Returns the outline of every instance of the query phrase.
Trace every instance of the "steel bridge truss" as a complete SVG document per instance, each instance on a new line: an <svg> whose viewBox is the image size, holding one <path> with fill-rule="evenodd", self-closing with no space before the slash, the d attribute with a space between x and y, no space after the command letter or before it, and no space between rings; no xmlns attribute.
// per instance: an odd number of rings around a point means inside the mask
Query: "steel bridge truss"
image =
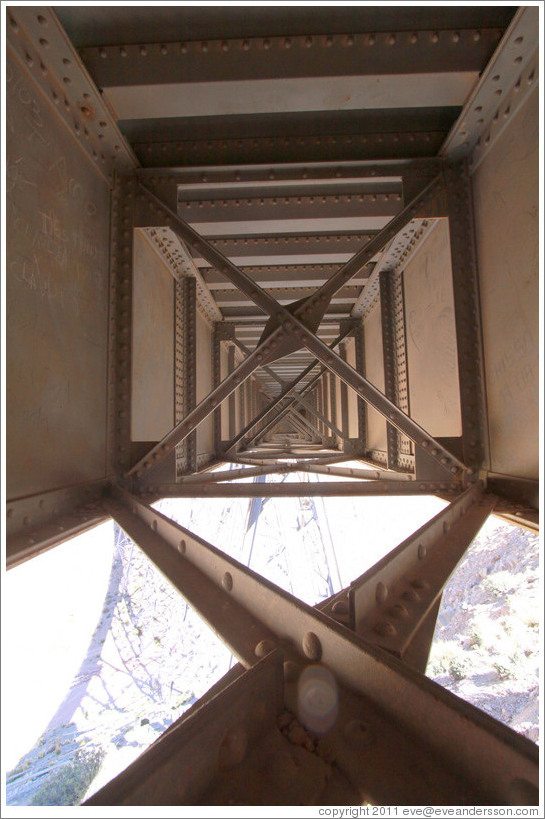
<svg viewBox="0 0 545 819"><path fill-rule="evenodd" d="M87 801L86 805L263 804L538 804L537 746L427 679L425 671L444 585L492 510L535 530L537 524L536 481L523 476L497 474L488 467L489 427L471 172L481 148L482 125L465 116L456 120L440 154L330 163L319 157L268 165L239 163L176 167L138 161L131 143L96 90L114 88L116 73L144 58L146 46L83 48L78 56L51 9L14 8L8 55L28 82L50 96L62 71L54 61L65 52L82 67L65 86L66 98L59 115L69 116L73 93L79 98L79 115L93 120L81 148L112 190L109 265L107 469L103 476L12 493L7 509L7 565L15 565L111 516L232 650L239 663L123 773ZM445 509L344 590L311 608L151 507L159 498L300 497L313 496L436 495L449 501ZM447 226L452 277L453 349L449 349L460 409L457 434L430 433L411 407L407 298L402 270L438 225ZM134 434L136 337L142 330L136 287L138 259L144 248L162 258L174 280L172 351L164 378L172 382L174 410L170 427L154 437ZM348 250L345 261L318 265L309 257L283 288L286 263L248 265L244 254L263 255L273 239L261 239L260 251L238 245L225 226L214 231L209 226L229 218L289 221L304 207L306 219L365 217L376 226L364 236L342 230L336 240ZM509 26L492 68L535 23L519 12ZM285 737L286 711L297 716L303 728L322 718L322 728L300 745ZM377 356L381 376L366 373L370 360L365 321L373 314L378 317ZM203 395L199 339L204 320L210 335L210 382ZM290 473L318 476L313 482L247 482L249 478ZM282 256L301 251L290 228L274 238ZM486 109L495 82L489 71L472 94ZM210 423L214 451L202 452L196 436ZM48 64L41 44L46 28L54 57ZM102 128L103 163L93 155L99 142L92 128ZM530 48L523 64L509 70L528 73L534 53ZM376 444L377 418L384 419L384 447ZM162 79L161 59L153 52L150 71ZM160 153L160 144L151 144L150 157Z"/></svg>

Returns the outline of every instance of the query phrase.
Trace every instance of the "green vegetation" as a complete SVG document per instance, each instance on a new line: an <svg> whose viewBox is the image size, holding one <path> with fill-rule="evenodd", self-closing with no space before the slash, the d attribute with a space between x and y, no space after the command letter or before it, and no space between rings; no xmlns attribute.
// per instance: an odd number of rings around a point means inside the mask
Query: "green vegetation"
<svg viewBox="0 0 545 819"><path fill-rule="evenodd" d="M86 751L78 750L71 761L63 766L50 777L46 781L34 795L30 804L34 806L74 806L80 804L89 786L99 771L104 754L103 750Z"/></svg>

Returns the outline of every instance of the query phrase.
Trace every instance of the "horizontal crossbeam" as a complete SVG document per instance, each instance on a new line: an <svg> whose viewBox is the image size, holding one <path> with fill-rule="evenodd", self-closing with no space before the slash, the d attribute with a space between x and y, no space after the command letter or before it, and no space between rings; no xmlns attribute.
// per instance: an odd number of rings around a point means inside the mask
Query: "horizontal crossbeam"
<svg viewBox="0 0 545 819"><path fill-rule="evenodd" d="M155 497L191 497L195 498L208 497L245 497L249 498L260 497L335 497L350 496L419 495L430 493L459 492L461 488L460 483L455 481L436 482L381 480L354 480L350 481L291 482L225 483L198 482L153 485L145 489Z"/></svg>

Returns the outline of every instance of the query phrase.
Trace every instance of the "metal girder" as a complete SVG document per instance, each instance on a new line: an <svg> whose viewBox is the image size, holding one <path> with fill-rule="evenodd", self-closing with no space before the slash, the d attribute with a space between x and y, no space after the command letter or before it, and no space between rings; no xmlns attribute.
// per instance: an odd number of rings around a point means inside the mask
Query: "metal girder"
<svg viewBox="0 0 545 819"><path fill-rule="evenodd" d="M341 423L342 431L341 436L343 443L343 448L345 448L349 437L349 426L348 389L346 383L341 380L340 389L341 415ZM339 355L343 362L347 363L346 347L344 343L339 346Z"/></svg>
<svg viewBox="0 0 545 819"><path fill-rule="evenodd" d="M356 181L362 186L378 180L381 184L385 180L399 182L403 176L434 177L441 170L442 160L434 156L423 159L382 162L358 161L354 162L286 163L278 162L261 165L249 164L230 165L201 168L196 167L142 168L137 171L140 179L163 177L167 171L177 186L187 187L227 186L231 188L235 185L292 185L325 182L340 184L347 180ZM357 251L361 247L363 236L346 237L344 239L355 239L358 243L351 252ZM222 249L225 255L234 255L233 250ZM284 237L284 241L289 241L289 237Z"/></svg>
<svg viewBox="0 0 545 819"><path fill-rule="evenodd" d="M214 324L212 343L212 385L215 390L221 384L221 345L223 333L222 330L222 323L218 322ZM221 451L222 433L222 427L221 410L219 406L214 412L213 416L214 432L214 446L216 454ZM178 422L182 419L177 416L176 421Z"/></svg>
<svg viewBox="0 0 545 819"><path fill-rule="evenodd" d="M151 484L144 489L155 497L188 497L192 498L211 497L223 498L236 497L347 497L397 495L421 495L426 493L439 494L446 492L460 491L460 483L456 481L424 481L380 480L353 480L347 481L240 483L195 482L170 484ZM301 456L291 451L280 452L278 458L296 458ZM307 471L304 466L299 465L296 471Z"/></svg>
<svg viewBox="0 0 545 819"><path fill-rule="evenodd" d="M484 366L479 289L474 229L472 188L465 162L447 166L444 171L446 180L449 215L449 226L456 335L462 428L462 440L463 460L470 467L477 468L483 461L488 432L487 428Z"/></svg>
<svg viewBox="0 0 545 819"><path fill-rule="evenodd" d="M356 478L366 480L405 481L414 480L414 476L407 473L405 474L391 471L372 469L360 469L351 467L333 466L323 466L319 464L311 464L305 463L297 466L298 469L318 474L325 474L339 477ZM426 482L420 484L422 491L426 486Z"/></svg>
<svg viewBox="0 0 545 819"><path fill-rule="evenodd" d="M372 384L338 356L319 341L314 335L304 333L304 343L322 363L338 376L344 382L353 389L384 416L395 427L428 451L434 459L444 466L453 474L457 474L461 471L466 471L465 465L403 412Z"/></svg>
<svg viewBox="0 0 545 819"><path fill-rule="evenodd" d="M483 486L478 482L466 490L453 502L350 585L349 598L351 625L358 634L390 651L402 659L426 618L440 596L448 578L494 507L495 498L483 498ZM428 631L429 647L434 634Z"/></svg>
<svg viewBox="0 0 545 819"><path fill-rule="evenodd" d="M277 464L270 466L249 467L238 469L233 469L210 473L203 475L196 474L184 476L176 482L182 484L207 483L213 483L243 479L281 472L294 470L294 466L289 464Z"/></svg>
<svg viewBox="0 0 545 819"><path fill-rule="evenodd" d="M307 417L303 415L294 408L290 408L288 411L288 416L293 423L299 428L302 433L308 435L309 431L317 442L320 438L320 434L316 425L310 421ZM263 439L263 432L258 436L258 440ZM278 423L278 420L275 425Z"/></svg>
<svg viewBox="0 0 545 819"><path fill-rule="evenodd" d="M382 270L379 275L379 285L383 357L385 392L386 397L397 405L395 345L394 338L395 331L394 318L393 271ZM387 467L393 469L398 466L398 430L387 422Z"/></svg>
<svg viewBox="0 0 545 819"><path fill-rule="evenodd" d="M235 394L232 392L229 397L229 429L228 433L231 440L236 433L236 422L235 413L236 407L235 398ZM235 349L233 345L230 345L228 351L228 373L230 374L234 371L235 365Z"/></svg>
<svg viewBox="0 0 545 819"><path fill-rule="evenodd" d="M527 88L532 86L537 77L537 66L535 58L539 39L539 13L536 6L518 8L496 51L486 67L440 151L440 154L459 161L473 153L482 154L484 148L489 149L491 141L491 130L495 139L501 128L516 111L522 100L523 92L519 93L523 78ZM518 82L519 86L514 94L508 94ZM503 117L497 116L502 108ZM535 75L529 80L532 71ZM485 133L488 138L485 145Z"/></svg>
<svg viewBox="0 0 545 819"><path fill-rule="evenodd" d="M111 208L110 288L109 361L109 428L110 460L112 471L126 471L131 465L132 368L132 342L133 285L132 268L135 183L128 175L118 173L115 177Z"/></svg>
<svg viewBox="0 0 545 819"><path fill-rule="evenodd" d="M356 369L358 373L365 377L366 373L365 356L365 339L363 327L363 322L360 320L356 322L353 333L355 341L355 359ZM361 451L365 452L367 448L367 405L360 396L357 400L358 424L358 435Z"/></svg>
<svg viewBox="0 0 545 819"><path fill-rule="evenodd" d="M131 147L120 130L106 103L85 70L77 52L50 7L36 6L9 7L7 18L7 36L10 49L62 119L88 160L109 185L113 188L115 173L135 168L138 162Z"/></svg>
<svg viewBox="0 0 545 819"><path fill-rule="evenodd" d="M450 453L351 367L346 364L316 337L315 333L299 320L299 316L313 326L317 318L322 315L328 299L357 272L360 267L411 218L418 215L420 207L431 200L442 188L442 177L437 177L396 217L348 263L341 268L326 284L299 306L293 304L293 314L281 306L234 265L210 246L208 242L197 234L152 193L142 186L140 202L147 197L152 211L161 211L170 225L181 231L182 237L215 264L219 264L224 274L228 277L259 306L275 318L271 319L262 341L251 356L243 363L245 378L259 365L277 357L291 350L293 345L306 347L329 368L334 370L342 380L358 392L394 425L412 439L420 443L424 442L431 455L441 461L455 474L466 466ZM139 470L149 468L157 458L167 453L172 441L178 441L192 422L199 423L213 410L218 393L221 400L232 391L232 385L227 378L220 388L209 395L199 406L192 419L177 427L156 446L137 466ZM254 356L256 360L252 370L250 363ZM288 341L283 337L286 330Z"/></svg>
<svg viewBox="0 0 545 819"><path fill-rule="evenodd" d="M218 693L199 702L199 707L184 715L176 722L122 774L103 787L85 802L84 806L130 804L135 805L200 804L215 803L205 792L227 786L233 794L233 771L246 757L255 758L261 744L269 742L276 729L277 718L283 707L282 658L280 652L273 652L243 674L238 670L230 675L229 684L223 683ZM266 798L264 793L259 795L260 804Z"/></svg>
<svg viewBox="0 0 545 819"><path fill-rule="evenodd" d="M255 221L263 222L284 220L347 219L350 225L352 220L357 219L357 229L361 230L369 217L372 230L376 219L377 226L381 227L380 222L393 217L402 209L402 192L397 193L358 193L341 195L283 196L266 197L259 193L258 198L238 197L226 199L178 199L178 213L187 223L197 225L196 229L205 234L217 234L216 223L224 223L226 219L226 209L231 208L230 219L245 224L244 230L247 234L250 230L248 223ZM259 228L259 233L270 232L265 226ZM291 229L292 233L296 230L295 225Z"/></svg>
<svg viewBox="0 0 545 819"><path fill-rule="evenodd" d="M331 422L328 419L318 408L311 407L309 401L305 399L301 393L297 393L294 397L296 403L298 403L310 411L329 429L336 435L342 435L340 430Z"/></svg>
<svg viewBox="0 0 545 819"><path fill-rule="evenodd" d="M501 28L485 28L477 39L472 30L396 31L394 23L393 30L374 33L359 33L352 22L350 34L343 35L330 33L317 36L208 39L204 42L190 40L110 46L106 44L80 49L80 56L97 83L103 88L134 85L137 76L141 85L159 85L167 83L215 82L254 79L322 77L333 71L336 76L363 76L371 74L405 74L409 65L412 74L478 71L496 46L501 36Z"/></svg>
<svg viewBox="0 0 545 819"><path fill-rule="evenodd" d="M196 280L191 277L187 277L176 283L176 328L177 362L179 362L179 385L177 384L182 400L182 411L176 413L176 420L178 424L196 407L196 385L197 371L196 348L196 324L197 320L196 291ZM194 431L183 440L176 448L176 475L181 474L185 471L192 472L197 469L197 451L196 432Z"/></svg>
<svg viewBox="0 0 545 819"><path fill-rule="evenodd" d="M327 616L301 602L122 490L117 490L108 505L110 513L178 589L193 603L249 669L276 648L282 651L284 666L284 703L292 702L306 665L319 663L334 679L339 698L339 717L326 734L335 747L345 727L346 701L365 708L366 720L372 724L373 752L364 766L367 800L392 804L521 804L522 793L526 804L536 803L538 777L537 746L461 700ZM362 757L354 738L350 752L337 755L337 763L352 784L361 783ZM131 801L131 767L108 787ZM185 785L176 778L177 803L184 801ZM210 755L215 759L218 749L213 745ZM408 761L417 759L419 763L414 769ZM429 724L442 727L430 733ZM422 764L429 775L422 778ZM161 777L168 789L169 778ZM379 720L384 727L378 735Z"/></svg>
<svg viewBox="0 0 545 819"><path fill-rule="evenodd" d="M67 486L39 494L9 499L6 505L6 564L8 569L57 545L81 533L108 518L101 504L102 496L107 484L105 479L72 486Z"/></svg>

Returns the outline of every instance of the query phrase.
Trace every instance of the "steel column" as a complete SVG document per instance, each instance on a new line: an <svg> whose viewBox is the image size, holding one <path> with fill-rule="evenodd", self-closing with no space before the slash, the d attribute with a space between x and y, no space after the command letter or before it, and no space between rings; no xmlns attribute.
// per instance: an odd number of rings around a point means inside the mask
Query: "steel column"
<svg viewBox="0 0 545 819"><path fill-rule="evenodd" d="M177 411L176 421L179 425L189 413L194 410L196 403L196 294L196 283L193 277L185 277L177 282L176 289L176 315L177 335L180 330L181 351L177 356L177 360L181 359L183 406L181 412ZM177 474L184 472L193 472L197 469L196 434L194 430L184 441L176 446L176 468Z"/></svg>
<svg viewBox="0 0 545 819"><path fill-rule="evenodd" d="M347 444L349 437L349 426L348 403L348 389L345 382L341 381L340 387L341 399L341 425L342 431L343 449L346 449ZM339 346L339 355L343 362L347 363L346 347L344 343Z"/></svg>
<svg viewBox="0 0 545 819"><path fill-rule="evenodd" d="M486 404L479 290L475 244L472 189L466 161L446 165L444 171L447 193L456 333L462 428L462 445L464 462L470 467L477 468L482 464L487 446Z"/></svg>
<svg viewBox="0 0 545 819"><path fill-rule="evenodd" d="M365 341L363 323L361 319L355 322L354 331L355 347L356 369L359 374L365 377L366 373L365 356ZM357 400L358 414L358 433L360 449L363 454L367 449L367 403L359 396Z"/></svg>
<svg viewBox="0 0 545 819"><path fill-rule="evenodd" d="M387 270L381 270L379 276L380 304L384 370L385 395L391 401L397 405L395 345L394 308L394 286L393 279L395 275L393 271ZM398 466L398 430L387 422L387 467L395 470Z"/></svg>
<svg viewBox="0 0 545 819"><path fill-rule="evenodd" d="M221 323L215 321L214 325L212 341L212 365L213 389L217 389L221 382L221 350L222 336ZM222 444L222 432L221 409L219 406L213 413L214 445L214 449L217 456L221 452ZM175 421L179 422L183 419L177 416Z"/></svg>
<svg viewBox="0 0 545 819"><path fill-rule="evenodd" d="M232 439L236 433L236 401L235 394L234 392L230 394L228 401L229 413L229 438ZM235 365L235 347L231 344L228 349L228 373L230 374L234 371Z"/></svg>

